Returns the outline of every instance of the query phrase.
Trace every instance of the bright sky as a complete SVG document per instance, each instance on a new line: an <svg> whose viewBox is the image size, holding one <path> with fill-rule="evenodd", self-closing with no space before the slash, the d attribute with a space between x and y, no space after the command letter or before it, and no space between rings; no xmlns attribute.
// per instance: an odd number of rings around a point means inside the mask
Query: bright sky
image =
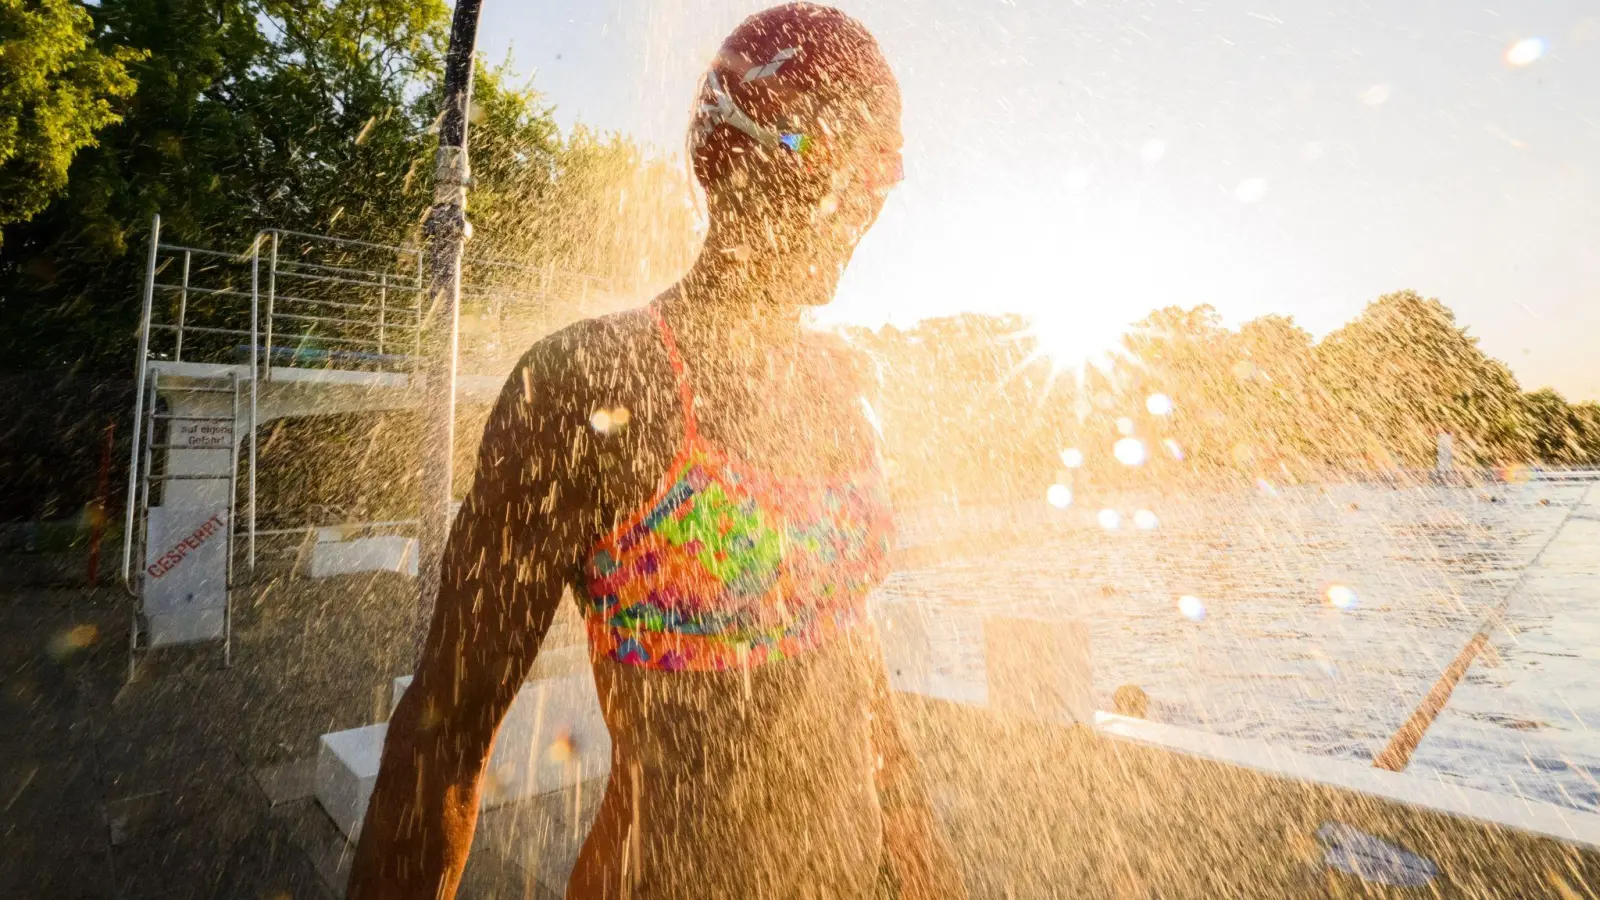
<svg viewBox="0 0 1600 900"><path fill-rule="evenodd" d="M1068 352L1090 355L1155 306L1212 303L1232 325L1267 312L1289 314L1320 338L1382 293L1408 287L1442 299L1529 390L1551 384L1573 400L1600 398L1600 9L1589 0L1523 0L1489 8L1456 0L1323 4L1277 0L837 0L875 32L900 76L905 97L907 180L859 251L828 317L876 325L968 310L1028 313ZM486 0L480 47L492 61L506 57L557 105L558 119L625 131L674 151L680 147L697 77L723 36L763 0Z"/></svg>

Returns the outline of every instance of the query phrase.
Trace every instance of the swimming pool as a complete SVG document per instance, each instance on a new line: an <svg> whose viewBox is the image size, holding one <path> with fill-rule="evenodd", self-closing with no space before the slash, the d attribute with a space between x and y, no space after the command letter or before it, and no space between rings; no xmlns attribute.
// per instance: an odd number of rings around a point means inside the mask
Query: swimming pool
<svg viewBox="0 0 1600 900"><path fill-rule="evenodd" d="M883 603L915 603L926 616L938 668L956 682L982 685L981 617L992 614L1085 618L1092 632L1095 689L1103 709L1117 685L1138 684L1151 695L1151 719L1348 759L1371 760L1490 611L1527 571L1505 618L1419 747L1408 771L1443 781L1590 810L1600 809L1600 726L1600 487L1537 482L1481 488L1339 486L1272 488L1199 497L1116 496L1058 511L1041 502L997 509L925 511L902 518L903 538L911 545L1004 526L1021 537L985 551L895 573L879 594ZM1118 528L1108 530L1102 509L1116 509ZM1536 568L1527 564L1549 542Z"/></svg>

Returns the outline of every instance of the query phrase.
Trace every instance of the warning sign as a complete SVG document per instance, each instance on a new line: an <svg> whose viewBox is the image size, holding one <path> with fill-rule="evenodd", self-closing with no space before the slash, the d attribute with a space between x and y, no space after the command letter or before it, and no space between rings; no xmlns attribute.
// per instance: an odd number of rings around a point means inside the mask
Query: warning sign
<svg viewBox="0 0 1600 900"><path fill-rule="evenodd" d="M145 612L150 615L194 615L205 609L220 608L226 604L229 525L226 508L152 507L149 512L144 571L143 600Z"/></svg>
<svg viewBox="0 0 1600 900"><path fill-rule="evenodd" d="M172 430L170 443L173 448L194 449L224 449L233 447L234 431L233 423L229 421L176 421Z"/></svg>

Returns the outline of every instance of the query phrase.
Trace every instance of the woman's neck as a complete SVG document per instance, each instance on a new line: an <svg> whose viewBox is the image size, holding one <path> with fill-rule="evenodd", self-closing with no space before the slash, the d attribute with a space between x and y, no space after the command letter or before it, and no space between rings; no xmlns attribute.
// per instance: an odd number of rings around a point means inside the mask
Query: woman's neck
<svg viewBox="0 0 1600 900"><path fill-rule="evenodd" d="M795 285L777 283L772 274L778 267L769 261L721 249L713 249L709 244L673 292L663 299L664 309L675 330L683 333L693 344L735 348L743 347L781 349L799 341L803 313L811 304L795 292Z"/></svg>

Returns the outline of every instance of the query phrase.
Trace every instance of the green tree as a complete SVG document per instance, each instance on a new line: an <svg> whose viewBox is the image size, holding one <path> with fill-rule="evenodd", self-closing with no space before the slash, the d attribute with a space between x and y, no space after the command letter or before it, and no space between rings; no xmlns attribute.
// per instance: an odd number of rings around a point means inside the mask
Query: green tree
<svg viewBox="0 0 1600 900"><path fill-rule="evenodd" d="M1318 378L1329 397L1345 449L1392 466L1428 466L1433 460L1437 433L1452 432L1462 457L1484 465L1525 458L1528 448L1522 426L1523 406L1515 379L1505 365L1487 357L1443 303L1408 290L1386 295L1371 303L1358 318L1327 336L1317 347Z"/></svg>
<svg viewBox="0 0 1600 900"><path fill-rule="evenodd" d="M1586 462L1590 457L1587 438L1588 423L1580 412L1569 404L1561 394L1552 388L1545 388L1524 395L1522 399L1525 425L1533 459L1540 462L1559 464L1576 464Z"/></svg>
<svg viewBox="0 0 1600 900"><path fill-rule="evenodd" d="M103 52L91 41L94 24L89 12L72 0L0 0L0 227L29 220L65 188L72 158L83 148L94 144L97 132L120 119L113 102L132 94L134 86L125 65L138 60L138 54L123 47Z"/></svg>
<svg viewBox="0 0 1600 900"><path fill-rule="evenodd" d="M102 132L100 146L83 151L73 164L66 194L33 221L16 229L0 256L0 332L9 365L23 367L71 364L124 369L138 308L137 289L151 214L162 213L164 239L201 246L243 248L260 227L281 226L309 231L338 231L378 240L397 240L413 232L429 187L427 124L421 98L437 79L447 11L441 2L269 0L105 0L93 10L102 48L131 47L144 55L129 66L140 87L124 120Z"/></svg>

